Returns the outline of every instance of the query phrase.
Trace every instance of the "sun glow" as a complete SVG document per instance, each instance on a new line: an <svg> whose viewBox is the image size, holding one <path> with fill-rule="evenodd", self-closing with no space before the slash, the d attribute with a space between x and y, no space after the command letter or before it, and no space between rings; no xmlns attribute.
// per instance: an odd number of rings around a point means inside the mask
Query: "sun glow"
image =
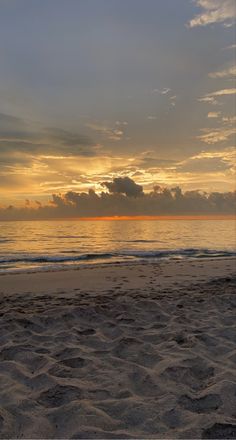
<svg viewBox="0 0 236 440"><path fill-rule="evenodd" d="M76 219L82 221L152 221L157 220L155 221L176 220L227 220L232 220L236 219L236 215L167 215L153 216L112 216L90 217L82 217ZM71 220L75 220L73 217Z"/></svg>

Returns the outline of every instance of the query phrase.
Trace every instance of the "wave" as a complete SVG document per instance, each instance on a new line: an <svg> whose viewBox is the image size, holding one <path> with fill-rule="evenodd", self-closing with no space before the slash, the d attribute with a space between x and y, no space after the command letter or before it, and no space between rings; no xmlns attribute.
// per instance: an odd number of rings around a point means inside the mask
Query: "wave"
<svg viewBox="0 0 236 440"><path fill-rule="evenodd" d="M97 260L106 260L115 259L120 260L128 258L139 259L145 260L146 259L172 259L191 258L195 259L204 258L236 257L236 251L232 250L216 250L208 249L188 248L186 249L164 250L154 250L150 251L136 250L123 250L119 252L95 253L77 254L76 256L71 250L71 255L21 255L5 257L0 257L0 264L12 264L29 263L33 264L54 263L76 263Z"/></svg>
<svg viewBox="0 0 236 440"><path fill-rule="evenodd" d="M1 258L0 256L0 263L21 263L19 262L26 263L59 263L74 262L84 260L101 259L108 258L112 256L112 254L103 253L99 254L86 254L74 256L55 256L57 255L49 256L24 256L5 258Z"/></svg>
<svg viewBox="0 0 236 440"><path fill-rule="evenodd" d="M4 238L0 238L0 244L5 243L13 242L15 240Z"/></svg>
<svg viewBox="0 0 236 440"><path fill-rule="evenodd" d="M93 238L89 235L58 235L56 236L55 237L55 238L70 239L88 239Z"/></svg>
<svg viewBox="0 0 236 440"><path fill-rule="evenodd" d="M123 255L134 256L141 258L166 258L170 257L175 258L173 257L181 258L188 257L197 258L220 257L231 257L236 256L236 251L226 250L198 249L200 248L188 248L184 249L167 250L149 251L140 251L136 250L128 251L124 251Z"/></svg>
<svg viewBox="0 0 236 440"><path fill-rule="evenodd" d="M147 240L141 239L137 239L135 240L112 240L110 241L121 243L161 243L161 241L157 240Z"/></svg>

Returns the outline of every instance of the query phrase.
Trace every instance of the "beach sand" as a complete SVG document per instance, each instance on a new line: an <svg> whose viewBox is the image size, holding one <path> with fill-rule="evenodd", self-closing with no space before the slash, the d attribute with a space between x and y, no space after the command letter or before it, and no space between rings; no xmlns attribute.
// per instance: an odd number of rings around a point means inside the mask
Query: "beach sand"
<svg viewBox="0 0 236 440"><path fill-rule="evenodd" d="M164 438L168 439L211 438L236 438L236 329L235 260L231 259L138 263L81 266L78 270L7 275L0 275L0 438Z"/></svg>

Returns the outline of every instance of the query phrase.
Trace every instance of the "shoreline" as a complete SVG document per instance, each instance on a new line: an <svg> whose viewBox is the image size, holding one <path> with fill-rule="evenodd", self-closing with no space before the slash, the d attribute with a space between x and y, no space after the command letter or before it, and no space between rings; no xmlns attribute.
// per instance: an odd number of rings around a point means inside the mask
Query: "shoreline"
<svg viewBox="0 0 236 440"><path fill-rule="evenodd" d="M47 283L55 289L58 283L65 289L73 289L74 285L81 284L81 288L85 288L88 284L93 289L101 289L109 287L105 281L106 277L110 272L117 271L116 277L130 275L129 282L135 288L137 279L139 279L138 287L145 283L154 267L158 276L157 283L157 287L172 285L177 283L181 286L190 283L191 281L202 282L219 277L226 276L233 276L236 272L236 257L216 257L218 258L181 259L161 260L157 261L149 260L136 260L96 263L81 263L73 267L62 267L37 270L23 270L7 273L0 273L0 295L5 291L12 293L12 289L27 290L29 283L32 293L41 289L48 289ZM139 271L145 269L145 282L143 283L139 276ZM87 277L88 271L92 271L92 278ZM99 281L99 285L93 282L95 278Z"/></svg>
<svg viewBox="0 0 236 440"><path fill-rule="evenodd" d="M184 255L184 250L182 256L177 253L175 256L170 256L171 252L167 250L154 252L150 251L140 251L140 255L135 255L135 252L114 255L108 252L100 255L92 254L85 254L80 255L76 258L68 258L48 256L48 259L40 256L32 258L32 263L35 262L41 261L41 266L27 265L16 267L7 268L6 270L0 268L0 276L20 274L24 274L48 272L61 272L78 270L81 268L98 267L102 268L108 266L129 266L154 264L158 265L164 263L164 264L179 263L186 263L214 261L229 260L236 260L236 251L230 250L211 251L211 254L194 255ZM2 261L4 267L6 261ZM29 263L31 260L26 259ZM23 257L22 262L24 262ZM16 260L17 262L21 260Z"/></svg>
<svg viewBox="0 0 236 440"><path fill-rule="evenodd" d="M71 271L5 275L0 278L0 438L91 439L148 439L234 438L236 432L235 415L236 392L235 353L236 326L235 259L181 261L127 265L87 266Z"/></svg>

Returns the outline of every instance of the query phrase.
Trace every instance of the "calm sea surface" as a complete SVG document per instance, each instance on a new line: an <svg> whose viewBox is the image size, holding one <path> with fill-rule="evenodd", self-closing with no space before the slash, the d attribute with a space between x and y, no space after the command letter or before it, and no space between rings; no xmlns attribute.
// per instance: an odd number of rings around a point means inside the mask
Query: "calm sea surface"
<svg viewBox="0 0 236 440"><path fill-rule="evenodd" d="M122 221L78 221L49 221L15 222L0 222L0 272L8 272L26 270L42 270L74 267L82 264L108 262L114 261L153 260L180 258L215 258L236 256L236 225L234 220L161 220L146 221L142 220Z"/></svg>

